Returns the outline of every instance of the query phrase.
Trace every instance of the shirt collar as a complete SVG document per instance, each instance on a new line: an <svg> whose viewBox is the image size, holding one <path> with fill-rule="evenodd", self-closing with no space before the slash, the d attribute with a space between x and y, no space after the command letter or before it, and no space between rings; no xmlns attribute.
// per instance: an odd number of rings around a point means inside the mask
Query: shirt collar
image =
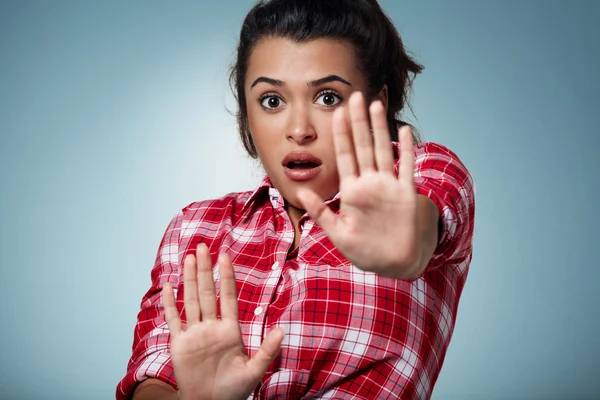
<svg viewBox="0 0 600 400"><path fill-rule="evenodd" d="M260 199L262 199L265 192L267 193L272 186L271 182L268 176L265 176L259 185L249 197L245 202L242 209L242 213L245 213L248 209L252 207L252 205Z"/></svg>

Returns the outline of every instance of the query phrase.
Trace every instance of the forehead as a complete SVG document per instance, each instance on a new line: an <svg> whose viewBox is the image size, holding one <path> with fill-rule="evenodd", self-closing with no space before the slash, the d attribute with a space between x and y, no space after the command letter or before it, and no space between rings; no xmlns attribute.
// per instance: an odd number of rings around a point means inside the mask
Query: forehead
<svg viewBox="0 0 600 400"><path fill-rule="evenodd" d="M306 42L300 43L284 38L264 38L258 42L249 56L246 77L246 84L259 76L265 76L282 80L286 82L300 81L305 82L329 75L334 74L348 77L345 79L363 79L363 75L359 68L352 46L345 41L329 39L318 39Z"/></svg>

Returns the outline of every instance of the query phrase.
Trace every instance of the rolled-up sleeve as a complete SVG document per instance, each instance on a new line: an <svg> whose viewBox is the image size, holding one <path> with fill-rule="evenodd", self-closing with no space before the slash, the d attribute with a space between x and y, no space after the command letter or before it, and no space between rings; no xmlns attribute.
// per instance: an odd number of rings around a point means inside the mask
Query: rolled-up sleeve
<svg viewBox="0 0 600 400"><path fill-rule="evenodd" d="M163 284L170 283L176 292L180 278L179 245L180 232L182 224L183 212L182 210L170 222L164 234L158 250L154 266L151 272L151 286L142 299L134 331L132 354L127 366L126 374L118 384L116 390L116 400L125 400L131 398L137 384L149 378L159 379L177 388L170 355L170 336L163 309L161 291Z"/></svg>
<svg viewBox="0 0 600 400"><path fill-rule="evenodd" d="M473 177L455 153L445 146L436 143L428 142L415 145L414 183L417 193L429 197L437 206L442 226L436 249L427 268L436 268L449 263L461 263L472 255L472 244L474 229L475 197L475 190Z"/></svg>

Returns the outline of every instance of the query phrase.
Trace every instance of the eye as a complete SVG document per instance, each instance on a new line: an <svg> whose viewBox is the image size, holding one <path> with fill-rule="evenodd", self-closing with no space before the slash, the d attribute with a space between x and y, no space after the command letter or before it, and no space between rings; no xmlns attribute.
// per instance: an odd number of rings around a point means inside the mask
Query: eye
<svg viewBox="0 0 600 400"><path fill-rule="evenodd" d="M317 99L317 103L323 106L328 107L332 107L338 104L342 100L340 96L335 92L331 91L327 91L320 93Z"/></svg>
<svg viewBox="0 0 600 400"><path fill-rule="evenodd" d="M280 107L283 102L283 101L279 96L272 94L267 94L259 98L262 107L270 110L274 110Z"/></svg>

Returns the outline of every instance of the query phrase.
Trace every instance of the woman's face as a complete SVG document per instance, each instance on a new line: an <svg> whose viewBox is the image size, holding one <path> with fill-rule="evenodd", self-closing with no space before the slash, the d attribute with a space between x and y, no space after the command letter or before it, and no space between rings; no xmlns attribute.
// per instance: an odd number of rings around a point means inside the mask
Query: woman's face
<svg viewBox="0 0 600 400"><path fill-rule="evenodd" d="M331 199L339 191L339 180L334 151L332 132L332 116L335 109L346 104L353 91L361 91L366 97L368 85L367 79L359 69L357 61L350 45L344 42L327 39L320 39L304 43L298 43L282 38L269 38L259 41L250 55L245 81L246 104L250 131L261 162L273 184L292 207L303 209L296 195L299 188L305 187L314 191L324 199Z"/></svg>

